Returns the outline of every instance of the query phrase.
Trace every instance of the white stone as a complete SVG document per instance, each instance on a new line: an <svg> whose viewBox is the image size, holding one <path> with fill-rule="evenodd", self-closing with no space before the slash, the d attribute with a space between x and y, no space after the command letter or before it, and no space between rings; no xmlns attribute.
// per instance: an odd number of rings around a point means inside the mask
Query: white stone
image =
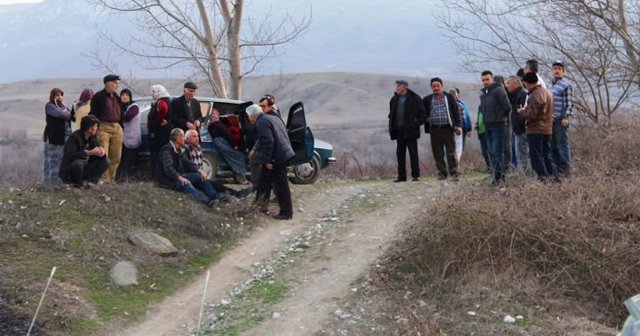
<svg viewBox="0 0 640 336"><path fill-rule="evenodd" d="M516 321L517 320L510 315L506 315L503 320L503 322L508 323L515 323Z"/></svg>

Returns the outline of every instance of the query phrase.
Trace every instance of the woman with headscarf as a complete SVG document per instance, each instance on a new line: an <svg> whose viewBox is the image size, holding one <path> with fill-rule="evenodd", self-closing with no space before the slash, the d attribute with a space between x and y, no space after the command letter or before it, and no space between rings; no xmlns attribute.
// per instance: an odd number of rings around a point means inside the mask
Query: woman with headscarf
<svg viewBox="0 0 640 336"><path fill-rule="evenodd" d="M79 99L74 103L72 111L74 112L76 120L75 119L74 126L74 130L80 129L80 125L81 119L85 116L89 114L90 110L90 103L93 97L94 93L92 89L85 88L80 95Z"/></svg>
<svg viewBox="0 0 640 336"><path fill-rule="evenodd" d="M59 170L64 150L64 145L71 132L71 121L75 121L73 113L65 105L63 101L64 92L58 88L54 88L50 91L49 102L45 105L46 123L43 138L44 143L45 141L44 154L43 181L46 184L59 182Z"/></svg>
<svg viewBox="0 0 640 336"><path fill-rule="evenodd" d="M147 117L147 123L149 132L150 152L151 166L152 172L155 172L155 168L160 150L165 144L169 142L170 134L172 127L170 120L170 94L164 86L160 85L153 85L151 88L151 95L154 102L152 103L150 111Z"/></svg>
<svg viewBox="0 0 640 336"><path fill-rule="evenodd" d="M133 167L137 166L137 161L138 151L142 143L141 137L140 116L139 112L140 112L139 106L133 99L131 90L127 89L123 89L120 93L121 103L122 101L121 110L123 111L122 118L124 130L123 141L123 147L121 161L116 174L116 180L121 181L128 179L133 172Z"/></svg>

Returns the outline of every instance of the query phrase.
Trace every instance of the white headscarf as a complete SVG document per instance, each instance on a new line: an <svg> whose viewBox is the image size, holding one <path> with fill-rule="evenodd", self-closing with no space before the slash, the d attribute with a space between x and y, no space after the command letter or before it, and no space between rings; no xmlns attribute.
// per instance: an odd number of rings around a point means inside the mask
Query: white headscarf
<svg viewBox="0 0 640 336"><path fill-rule="evenodd" d="M167 97L171 97L169 93L165 87L161 85L152 85L151 88L151 95L154 102L161 98Z"/></svg>

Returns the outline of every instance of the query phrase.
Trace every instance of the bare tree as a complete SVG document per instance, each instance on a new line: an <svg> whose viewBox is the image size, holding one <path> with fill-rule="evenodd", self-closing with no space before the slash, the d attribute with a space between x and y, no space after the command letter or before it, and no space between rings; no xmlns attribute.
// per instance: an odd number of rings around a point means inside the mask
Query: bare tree
<svg viewBox="0 0 640 336"><path fill-rule="evenodd" d="M93 0L99 5L111 11L135 15L137 19L134 23L138 29L135 34L131 34L126 43L103 32L102 36L120 53L125 53L142 60L146 69L162 69L187 65L193 69L193 75L208 82L217 97L240 99L242 95L242 82L244 77L256 70L265 59L278 56L278 47L293 41L307 30L311 23L311 16L295 20L288 14L278 20L274 20L271 12L265 13L261 20L244 17L245 2L241 0L193 1L165 0ZM97 50L93 55L97 62L107 69L108 62Z"/></svg>
<svg viewBox="0 0 640 336"><path fill-rule="evenodd" d="M441 25L461 53L466 56L464 65L467 70L478 72L487 68L497 68L512 73L523 64L526 59L535 58L548 65L555 59L562 59L568 67L567 76L573 81L575 106L578 115L607 129L611 122L611 118L624 104L637 97L636 89L640 81L640 50L637 45L640 34L640 11L635 1L613 0L526 0L515 2L492 0L439 0L447 10L437 17Z"/></svg>

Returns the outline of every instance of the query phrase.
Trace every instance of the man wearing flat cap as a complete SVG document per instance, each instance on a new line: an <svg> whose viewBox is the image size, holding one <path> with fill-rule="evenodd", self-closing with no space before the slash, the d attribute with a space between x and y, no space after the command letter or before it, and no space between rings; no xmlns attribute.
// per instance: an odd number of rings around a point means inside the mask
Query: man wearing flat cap
<svg viewBox="0 0 640 336"><path fill-rule="evenodd" d="M552 72L553 78L550 90L553 96L554 104L553 124L551 142L551 152L554 163L559 173L565 176L569 175L571 171L571 156L568 135L569 119L572 114L572 84L564 78L565 74L565 67L562 61L555 61L552 65Z"/></svg>
<svg viewBox="0 0 640 336"><path fill-rule="evenodd" d="M173 100L171 104L171 113L170 118L172 123L175 127L183 129L184 132L191 130L199 131L203 118L199 101L195 97L198 88L196 84L189 81L184 84L183 95Z"/></svg>
<svg viewBox="0 0 640 336"><path fill-rule="evenodd" d="M110 163L108 170L103 175L101 181L107 183L114 181L117 169L120 163L123 143L123 136L121 104L120 98L117 92L120 82L120 78L118 75L110 74L103 78L104 89L96 92L91 101L89 114L97 117L100 123L96 136L100 147L104 148Z"/></svg>
<svg viewBox="0 0 640 336"><path fill-rule="evenodd" d="M407 180L406 165L406 152L408 148L410 158L411 168L411 173L413 181L417 181L420 175L419 164L417 141L420 137L420 125L424 124L426 117L426 112L420 96L408 88L408 82L404 80L397 80L395 93L390 102L390 112L388 116L389 122L389 132L391 140L396 140L397 144L396 152L398 165L397 172L397 179L393 182L403 182Z"/></svg>

